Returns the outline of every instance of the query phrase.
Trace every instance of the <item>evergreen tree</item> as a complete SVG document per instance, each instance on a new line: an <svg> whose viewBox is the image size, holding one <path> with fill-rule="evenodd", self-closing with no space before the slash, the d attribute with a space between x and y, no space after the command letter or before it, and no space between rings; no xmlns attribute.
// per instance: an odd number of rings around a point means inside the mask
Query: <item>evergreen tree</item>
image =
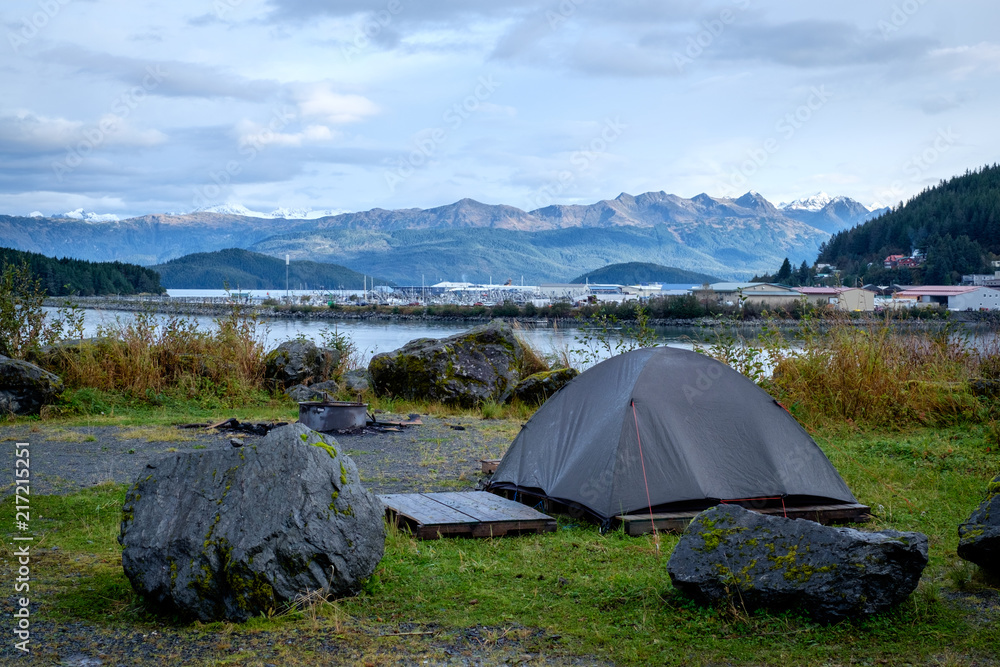
<svg viewBox="0 0 1000 667"><path fill-rule="evenodd" d="M809 284L810 280L810 269L806 261L804 259L798 270L796 277L796 286L804 286Z"/></svg>
<svg viewBox="0 0 1000 667"><path fill-rule="evenodd" d="M786 283L790 280L792 273L791 263L787 257L784 260L775 277L775 281L782 284Z"/></svg>

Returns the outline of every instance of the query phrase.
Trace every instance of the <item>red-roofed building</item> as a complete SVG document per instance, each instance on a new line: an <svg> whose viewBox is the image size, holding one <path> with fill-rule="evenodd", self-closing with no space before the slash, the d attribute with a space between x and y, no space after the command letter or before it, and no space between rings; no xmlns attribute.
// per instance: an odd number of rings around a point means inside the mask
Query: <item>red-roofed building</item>
<svg viewBox="0 0 1000 667"><path fill-rule="evenodd" d="M897 268L900 261L906 258L906 255L897 254L895 255L889 255L884 261L884 268L888 269L892 269Z"/></svg>

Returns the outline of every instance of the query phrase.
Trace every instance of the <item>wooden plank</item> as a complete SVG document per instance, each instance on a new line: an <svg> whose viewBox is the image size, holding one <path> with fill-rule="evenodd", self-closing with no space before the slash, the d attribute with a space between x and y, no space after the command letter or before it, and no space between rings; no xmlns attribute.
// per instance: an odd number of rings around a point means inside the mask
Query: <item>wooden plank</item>
<svg viewBox="0 0 1000 667"><path fill-rule="evenodd" d="M391 518L399 525L409 525L417 537L423 539L435 539L445 536L499 537L513 533L528 533L551 532L556 530L556 521L550 517L524 505L483 492L445 492L420 494L389 494L379 496Z"/></svg>
<svg viewBox="0 0 1000 667"><path fill-rule="evenodd" d="M556 532L557 526L555 519L544 520L482 523L473 528L472 536L484 538L505 536L513 532L518 534Z"/></svg>
<svg viewBox="0 0 1000 667"><path fill-rule="evenodd" d="M397 513L405 516L421 524L468 524L477 523L481 521L476 517L460 511L429 498L424 494L393 494L379 497L383 504Z"/></svg>
<svg viewBox="0 0 1000 667"><path fill-rule="evenodd" d="M456 510L467 513L484 522L497 521L529 521L548 517L534 509L523 504L508 500L487 492L445 492L441 493L426 494L441 503Z"/></svg>
<svg viewBox="0 0 1000 667"><path fill-rule="evenodd" d="M783 516L794 519L804 518L825 524L837 521L866 522L869 517L870 507L860 504L852 503L848 504L777 507L760 508L762 509L746 508L761 514ZM627 534L635 536L652 532L653 524L659 532L682 532L699 511L686 511L682 512L626 515L614 517L615 523L623 525Z"/></svg>

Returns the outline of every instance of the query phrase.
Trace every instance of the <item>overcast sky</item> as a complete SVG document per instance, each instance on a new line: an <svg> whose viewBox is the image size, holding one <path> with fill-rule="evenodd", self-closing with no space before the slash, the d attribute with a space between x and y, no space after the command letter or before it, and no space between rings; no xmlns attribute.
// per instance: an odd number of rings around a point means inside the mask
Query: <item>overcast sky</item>
<svg viewBox="0 0 1000 667"><path fill-rule="evenodd" d="M123 215L183 211L233 201L264 212L278 207L345 210L439 206L465 197L531 209L554 203L589 203L625 192L665 191L687 197L737 195L754 189L776 204L822 191L885 204L897 203L946 178L998 160L1000 94L1000 5L994 0L691 1L363 0L4 0L0 16L6 35L0 47L0 214L57 213L78 209Z"/></svg>

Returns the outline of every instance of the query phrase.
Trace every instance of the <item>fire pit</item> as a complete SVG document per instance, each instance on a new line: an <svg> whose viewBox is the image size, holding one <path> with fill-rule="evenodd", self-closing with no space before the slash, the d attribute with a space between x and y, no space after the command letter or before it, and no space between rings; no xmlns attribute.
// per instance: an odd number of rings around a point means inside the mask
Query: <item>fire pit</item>
<svg viewBox="0 0 1000 667"><path fill-rule="evenodd" d="M316 431L337 431L363 428L367 422L367 404L351 402L328 401L330 402L299 402L299 422Z"/></svg>

